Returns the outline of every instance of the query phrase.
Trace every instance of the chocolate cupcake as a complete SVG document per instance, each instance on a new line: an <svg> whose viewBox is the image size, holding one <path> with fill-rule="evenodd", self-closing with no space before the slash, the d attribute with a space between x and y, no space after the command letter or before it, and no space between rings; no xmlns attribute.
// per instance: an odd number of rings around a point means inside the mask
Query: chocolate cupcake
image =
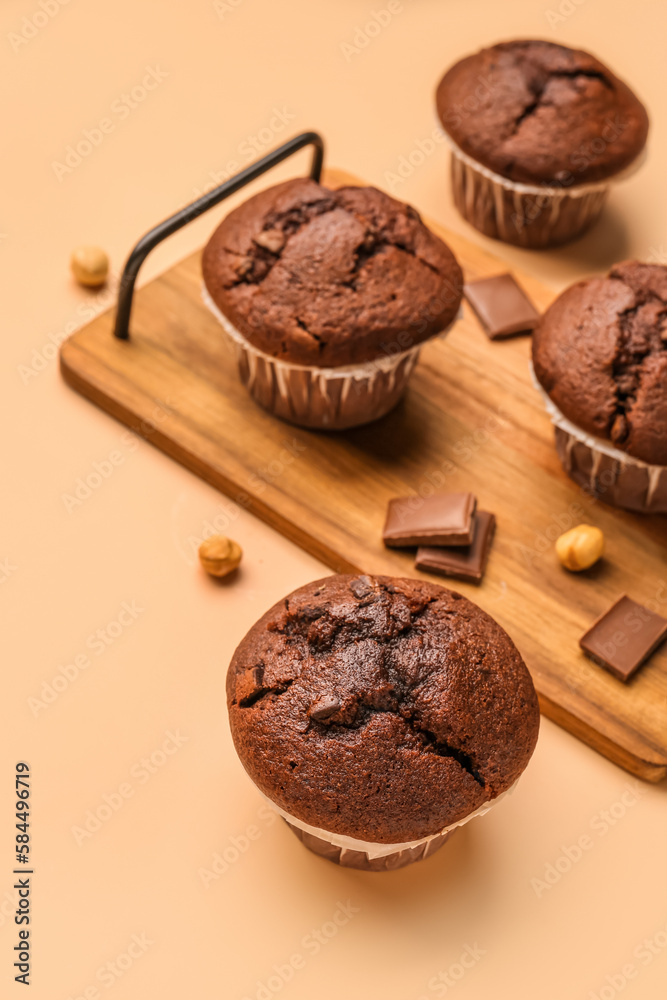
<svg viewBox="0 0 667 1000"><path fill-rule="evenodd" d="M332 191L309 179L295 179L263 191L230 213L213 234L203 253L204 298L236 346L240 375L255 400L274 414L293 423L320 429L340 429L370 422L386 414L401 398L424 341L447 330L457 315L462 293L462 273L453 254L423 223L414 209L371 187L345 187Z"/></svg>
<svg viewBox="0 0 667 1000"><path fill-rule="evenodd" d="M606 277L578 282L561 294L544 314L533 334L533 372L555 426L557 449L566 472L592 495L616 506L643 513L667 513L667 267L630 261L615 266Z"/></svg>
<svg viewBox="0 0 667 1000"><path fill-rule="evenodd" d="M590 53L545 41L521 40L496 44L458 62L444 75L437 89L437 109L452 151L451 166L453 196L458 209L471 224L488 236L525 247L540 248L563 244L584 232L599 216L611 183L627 175L638 163L647 139L648 119L644 106L626 84Z"/></svg>
<svg viewBox="0 0 667 1000"><path fill-rule="evenodd" d="M227 676L229 718L235 746L247 773L308 848L342 865L373 870L397 868L431 854L456 827L485 811L516 782L534 752L539 726L538 703L530 675L510 638L491 617L461 595L419 579L334 575L300 588L269 610L252 628L235 651Z"/></svg>

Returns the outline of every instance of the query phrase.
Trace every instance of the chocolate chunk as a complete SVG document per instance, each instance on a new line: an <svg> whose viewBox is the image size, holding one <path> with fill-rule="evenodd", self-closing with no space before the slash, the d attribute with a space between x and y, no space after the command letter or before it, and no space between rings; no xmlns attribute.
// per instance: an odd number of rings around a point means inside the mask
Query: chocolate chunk
<svg viewBox="0 0 667 1000"><path fill-rule="evenodd" d="M495 514L480 510L474 518L474 537L471 546L453 548L433 547L420 547L417 552L415 568L476 583L481 582L486 568L496 524Z"/></svg>
<svg viewBox="0 0 667 1000"><path fill-rule="evenodd" d="M308 710L308 714L311 719L317 721L322 721L329 718L341 709L341 703L334 695L322 695L312 704Z"/></svg>
<svg viewBox="0 0 667 1000"><path fill-rule="evenodd" d="M464 284L464 295L490 339L498 339L521 333L532 332L540 317L538 311L511 274L506 273Z"/></svg>
<svg viewBox="0 0 667 1000"><path fill-rule="evenodd" d="M266 249L270 252L277 255L284 246L287 239L286 233L279 229L269 229L263 231L258 235L253 238L254 243Z"/></svg>
<svg viewBox="0 0 667 1000"><path fill-rule="evenodd" d="M253 270L253 260L249 257L244 257L234 264L234 270L239 278L243 277Z"/></svg>
<svg viewBox="0 0 667 1000"><path fill-rule="evenodd" d="M371 579L367 575L363 575L351 581L350 585L350 589L355 596L356 597L361 600L373 593L373 587Z"/></svg>
<svg viewBox="0 0 667 1000"><path fill-rule="evenodd" d="M622 681L627 681L667 637L667 620L624 595L607 611L597 619L580 640L580 646L587 655Z"/></svg>
<svg viewBox="0 0 667 1000"><path fill-rule="evenodd" d="M252 703L256 698L260 696L263 690L263 676L264 670L262 665L255 665L244 673L239 679L237 685L237 692L240 703L245 704Z"/></svg>
<svg viewBox="0 0 667 1000"><path fill-rule="evenodd" d="M406 547L422 545L436 545L469 546L473 540L474 518L477 499L470 493L450 493L446 494L435 494L427 498L416 496L394 498L389 502L383 534L384 545L391 547Z"/></svg>

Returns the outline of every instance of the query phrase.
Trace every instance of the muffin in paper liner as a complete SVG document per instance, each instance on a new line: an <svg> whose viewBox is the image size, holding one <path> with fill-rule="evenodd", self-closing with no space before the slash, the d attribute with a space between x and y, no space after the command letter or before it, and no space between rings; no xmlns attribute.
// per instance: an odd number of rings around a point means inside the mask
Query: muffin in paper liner
<svg viewBox="0 0 667 1000"><path fill-rule="evenodd" d="M381 418L397 405L406 389L409 378L418 360L421 344L395 354L384 355L363 364L334 368L321 368L290 363L272 357L253 346L222 312L203 285L201 294L205 304L218 320L234 346L240 379L258 404L279 418L299 426L322 430L342 430L366 424ZM435 336L445 336L452 324Z"/></svg>
<svg viewBox="0 0 667 1000"><path fill-rule="evenodd" d="M537 249L557 246L575 239L582 234L597 220L604 206L611 185L629 177L644 161L645 153L640 154L630 166L613 177L594 183L557 187L513 182L490 170L462 151L447 133L442 133L451 150L451 178L453 198L458 210L469 223L487 236L526 248Z"/></svg>
<svg viewBox="0 0 667 1000"><path fill-rule="evenodd" d="M432 854L453 830L488 810L514 787L534 752L539 729L539 707L532 679L519 651L501 626L463 595L418 578L335 574L302 586L269 608L238 644L227 670L226 695L232 739L240 761L252 782L308 849L342 866L381 871L401 867Z"/></svg>
<svg viewBox="0 0 667 1000"><path fill-rule="evenodd" d="M368 871L392 871L429 857L442 847L454 832L474 818L485 814L498 802L513 793L519 779L494 799L486 802L459 821L432 835L413 842L398 844L383 844L358 840L311 826L291 815L262 793L264 799L283 819L304 846L314 853L338 865Z"/></svg>
<svg viewBox="0 0 667 1000"><path fill-rule="evenodd" d="M631 456L604 440L589 434L579 428L563 414L553 402L537 379L531 363L533 381L542 398L554 426L556 449L564 469L570 478L595 498L616 507L638 513L649 514L667 514L667 466L651 465Z"/></svg>

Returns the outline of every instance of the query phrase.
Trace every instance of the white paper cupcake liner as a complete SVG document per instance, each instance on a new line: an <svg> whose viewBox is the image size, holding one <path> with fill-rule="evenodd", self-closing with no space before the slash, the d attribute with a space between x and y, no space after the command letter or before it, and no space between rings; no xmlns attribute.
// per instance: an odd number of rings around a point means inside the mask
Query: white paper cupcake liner
<svg viewBox="0 0 667 1000"><path fill-rule="evenodd" d="M579 485L592 495L608 504L639 513L667 513L667 466L652 465L630 456L607 441L584 431L567 418L554 403L539 382L531 365L531 373L534 385L540 394L555 429L556 448L565 472Z"/></svg>
<svg viewBox="0 0 667 1000"><path fill-rule="evenodd" d="M496 798L484 803L478 808L460 820L433 834L415 841L396 844L382 844L349 837L309 825L286 811L260 792L268 803L286 822L306 847L318 854L345 867L351 867L369 870L393 870L429 856L442 846L454 831L476 817L486 814L494 805L513 792L518 780Z"/></svg>
<svg viewBox="0 0 667 1000"><path fill-rule="evenodd" d="M234 346L241 380L257 403L273 414L291 423L315 429L340 430L369 423L385 415L397 404L405 391L410 376L418 360L421 344L394 354L382 355L367 363L345 367L323 368L294 364L274 358L253 346L222 312L212 299L206 287L202 286L202 299L224 329ZM438 335L445 336L453 323Z"/></svg>
<svg viewBox="0 0 667 1000"><path fill-rule="evenodd" d="M599 182L560 187L513 182L487 168L462 151L445 131L445 139L451 150L451 175L453 196L456 206L466 220L486 235L516 245L536 249L554 246L573 240L593 224L602 211L610 186L625 179L636 171L645 160L645 150L623 171L612 177Z"/></svg>

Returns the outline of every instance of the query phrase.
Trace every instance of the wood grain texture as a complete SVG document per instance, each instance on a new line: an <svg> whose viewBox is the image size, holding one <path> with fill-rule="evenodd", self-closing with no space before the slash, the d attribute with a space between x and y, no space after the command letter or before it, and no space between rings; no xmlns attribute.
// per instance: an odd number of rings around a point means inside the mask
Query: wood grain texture
<svg viewBox="0 0 667 1000"><path fill-rule="evenodd" d="M578 639L592 622L623 592L667 615L667 518L627 514L592 500L564 475L553 447L553 430L528 374L529 338L490 343L468 308L447 338L426 344L403 404L375 425L340 433L316 433L283 424L257 407L237 379L234 357L218 325L201 301L200 253L196 253L137 292L128 343L112 337L113 312L102 315L67 340L61 348L61 370L68 384L335 570L425 576L414 569L414 553L384 548L380 539L386 504L392 496L424 493L434 489L475 491L481 508L496 512L498 526L486 576L480 587L454 581L450 584L485 608L508 630L526 659L537 688L543 713L632 773L655 782L667 775L667 649L659 650L627 686L622 684L580 653ZM604 560L588 572L574 576L560 568L552 544L561 531L585 520L603 529L608 543ZM506 271L502 263L472 243L429 222L454 250L468 279ZM554 296L535 280L514 273L541 310ZM325 184L360 183L338 171L327 171Z"/></svg>

